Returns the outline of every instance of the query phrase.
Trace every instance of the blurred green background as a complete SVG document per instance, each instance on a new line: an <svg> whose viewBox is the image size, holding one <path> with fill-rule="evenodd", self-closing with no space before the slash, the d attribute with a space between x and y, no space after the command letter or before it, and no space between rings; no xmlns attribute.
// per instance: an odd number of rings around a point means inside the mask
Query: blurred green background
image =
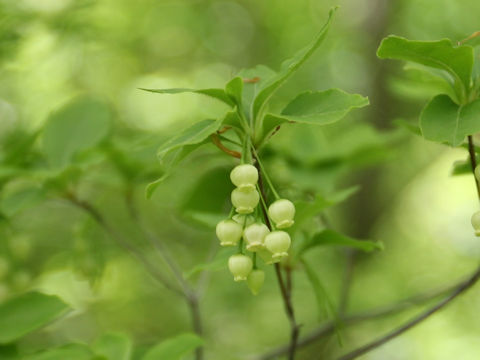
<svg viewBox="0 0 480 360"><path fill-rule="evenodd" d="M458 41L479 29L480 2L473 0L350 0L330 1L308 0L219 1L191 0L0 0L0 209L4 217L0 227L0 302L32 288L59 296L76 310L61 320L22 339L18 348L26 352L76 341L89 343L105 331L123 332L132 337L138 354L147 346L191 329L188 308L170 291L157 286L138 261L122 249L88 216L48 189L50 176L68 161L76 165L65 176L79 194L100 209L110 224L148 255L169 276L168 270L138 232L139 220L156 233L186 272L215 255L218 245L210 218L228 214L228 171L237 163L210 145L186 160L159 188L151 200L144 199L145 185L161 175L155 154L157 146L195 120L218 117L227 107L208 98L189 94L172 96L142 92L137 88L220 87L239 70L261 63L278 70L281 61L309 42L324 23L330 6L341 5L325 43L276 96L272 106L279 107L301 90L337 87L369 97L371 106L353 113L340 123L322 128L283 128L271 141L264 160L283 194L295 199L306 193L328 194L359 183L359 193L326 213L336 228L354 237L381 240L385 245L385 251L354 255L354 272L347 313L370 309L398 301L414 294L455 282L476 265L480 247L468 221L477 207L472 176L451 176L453 161L466 159L467 152L430 143L394 125L398 118L413 122L432 91L426 86L409 87L400 63L377 60L375 53L381 38L391 33L413 39L432 40L447 37ZM247 359L288 341L288 324L272 269L267 269L267 281L260 295L254 298L243 284L233 283L226 267L205 277L201 309L205 324L206 358L214 360ZM480 359L480 326L478 289L473 289L441 313L361 359ZM108 110L105 135L96 147L74 154L48 155L46 123L51 113L78 96L98 99ZM342 329L343 347L333 334L300 350L298 359L331 359L387 331L421 309L413 306L409 311ZM313 249L308 256L334 303L338 304L349 252L342 248ZM294 303L304 335L327 317L318 316L314 294L301 268L294 275ZM126 202L132 202L142 220L131 217Z"/></svg>

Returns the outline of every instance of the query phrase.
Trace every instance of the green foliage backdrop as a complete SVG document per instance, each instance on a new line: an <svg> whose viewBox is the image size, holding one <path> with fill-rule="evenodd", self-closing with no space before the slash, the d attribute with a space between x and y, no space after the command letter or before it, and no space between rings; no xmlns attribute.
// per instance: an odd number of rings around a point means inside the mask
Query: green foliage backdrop
<svg viewBox="0 0 480 360"><path fill-rule="evenodd" d="M199 346L203 346L205 360L274 359L290 341L289 325L273 267L265 267L266 281L258 296L252 296L246 285L234 283L225 263L234 250L219 248L214 226L230 211L230 170L240 162L214 146L211 135L235 151L242 152L232 131L219 134L225 126L242 126L241 114L258 119L254 140L264 165L280 195L295 202L296 212L291 255L293 282L292 300L301 338L325 330L325 334L297 350L296 359L334 359L390 331L428 307L477 266L480 246L470 224L471 214L478 210L477 194L471 172L466 135L473 135L470 151L478 152L480 124L479 37L458 44L480 28L478 1L416 0L281 0L138 0L0 0L0 359L123 359L199 359ZM474 288L427 321L360 358L364 359L479 359L478 289ZM340 7L325 25L331 7ZM196 314L202 318L201 332Z"/></svg>

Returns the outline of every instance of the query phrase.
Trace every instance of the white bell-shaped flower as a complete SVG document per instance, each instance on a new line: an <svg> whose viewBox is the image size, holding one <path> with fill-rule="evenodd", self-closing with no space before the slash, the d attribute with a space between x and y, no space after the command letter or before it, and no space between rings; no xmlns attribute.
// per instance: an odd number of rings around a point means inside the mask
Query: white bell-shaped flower
<svg viewBox="0 0 480 360"><path fill-rule="evenodd" d="M234 277L234 281L245 281L252 270L253 266L253 262L248 256L241 254L237 254L231 256L228 261L228 266L230 271Z"/></svg>
<svg viewBox="0 0 480 360"><path fill-rule="evenodd" d="M259 269L255 269L248 275L247 280L247 284L249 288L253 295L258 295L258 294L264 283L265 277L265 272Z"/></svg>
<svg viewBox="0 0 480 360"><path fill-rule="evenodd" d="M290 236L287 232L283 231L273 231L265 237L265 245L268 250L272 253L272 259L277 260L281 259L284 257L288 256L288 249L290 248L291 240Z"/></svg>
<svg viewBox="0 0 480 360"><path fill-rule="evenodd" d="M270 265L280 261L282 259L273 259L273 255L270 251L265 248L263 249L261 249L256 252L258 254L265 264Z"/></svg>
<svg viewBox="0 0 480 360"><path fill-rule="evenodd" d="M230 178L233 184L242 190L255 190L258 179L258 172L255 166L248 164L237 165L230 173Z"/></svg>
<svg viewBox="0 0 480 360"><path fill-rule="evenodd" d="M243 237L246 243L247 250L254 252L265 248L264 242L265 238L270 232L270 231L266 225L262 223L254 223L244 229L243 233Z"/></svg>
<svg viewBox="0 0 480 360"><path fill-rule="evenodd" d="M243 226L233 220L223 220L218 223L216 227L216 234L219 240L221 246L234 246L238 243L242 236L243 230Z"/></svg>
<svg viewBox="0 0 480 360"><path fill-rule="evenodd" d="M480 211L478 211L473 214L471 219L471 223L474 229L475 233L476 236L480 236Z"/></svg>
<svg viewBox="0 0 480 360"><path fill-rule="evenodd" d="M232 191L231 196L231 201L236 210L240 214L248 214L253 212L259 201L259 195L256 189L242 190L237 188Z"/></svg>
<svg viewBox="0 0 480 360"><path fill-rule="evenodd" d="M275 223L277 228L280 229L291 227L294 224L295 208L294 204L290 201L286 199L280 199L270 204L268 211L270 217Z"/></svg>

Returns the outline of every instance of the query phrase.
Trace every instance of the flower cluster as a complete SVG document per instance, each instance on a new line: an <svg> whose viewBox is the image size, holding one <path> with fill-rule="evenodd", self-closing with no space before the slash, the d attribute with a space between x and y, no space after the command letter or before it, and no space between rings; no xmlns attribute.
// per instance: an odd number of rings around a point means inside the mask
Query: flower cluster
<svg viewBox="0 0 480 360"><path fill-rule="evenodd" d="M258 190L257 184L259 177L257 168L249 163L236 166L231 172L230 179L236 187L231 194L231 201L234 209L230 218L219 222L216 227L216 234L222 246L238 246L239 252L229 258L228 265L230 271L234 277L234 281L247 281L248 286L254 295L258 293L263 284L265 277L264 271L257 268L257 254L267 264L273 264L288 256L291 240L290 236L287 232L282 230L292 226L294 222L295 208L291 201L284 199L278 199L269 206L267 213L271 229L261 220L262 214L258 207L262 195ZM244 249L252 254L250 256L245 254ZM266 199L262 199L262 204L266 206Z"/></svg>

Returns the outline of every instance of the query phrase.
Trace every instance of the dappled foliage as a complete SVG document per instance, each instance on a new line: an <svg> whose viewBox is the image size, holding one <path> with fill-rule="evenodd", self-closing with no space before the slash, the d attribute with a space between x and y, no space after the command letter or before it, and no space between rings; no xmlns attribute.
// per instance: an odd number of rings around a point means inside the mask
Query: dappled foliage
<svg viewBox="0 0 480 360"><path fill-rule="evenodd" d="M475 170L480 144L480 43L477 2L392 1L388 2L345 1L339 10L334 2L303 1L112 1L0 1L0 352L0 359L145 359L298 359L373 358L448 359L461 353L464 359L477 359L480 351L474 335L480 331L474 286L480 275L477 269L480 225ZM406 333L408 327L436 306L443 310ZM393 340L382 342L391 331Z"/></svg>

